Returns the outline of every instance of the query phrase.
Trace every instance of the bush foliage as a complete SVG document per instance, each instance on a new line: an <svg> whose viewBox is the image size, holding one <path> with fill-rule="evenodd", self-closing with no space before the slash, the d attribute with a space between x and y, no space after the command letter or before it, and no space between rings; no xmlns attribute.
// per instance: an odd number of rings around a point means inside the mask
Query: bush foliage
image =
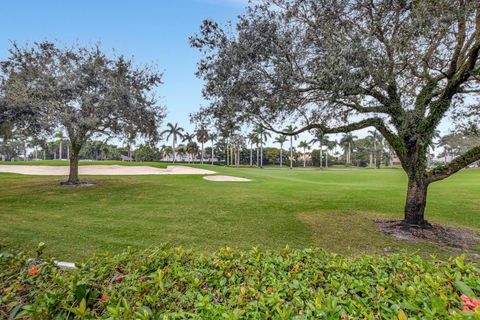
<svg viewBox="0 0 480 320"><path fill-rule="evenodd" d="M184 249L165 246L144 251L129 250L114 256L97 256L79 265L77 270L62 270L51 260L29 259L25 253L16 254L2 253L0 257L0 317L47 319L61 318L160 319L181 319L185 318L208 319L439 319L480 319L476 306L476 297L480 292L480 270L474 264L466 263L461 256L447 261L427 260L420 257L400 254L382 257L362 256L347 259L318 249L265 251L254 248L246 252L224 248L210 255L199 255Z"/></svg>

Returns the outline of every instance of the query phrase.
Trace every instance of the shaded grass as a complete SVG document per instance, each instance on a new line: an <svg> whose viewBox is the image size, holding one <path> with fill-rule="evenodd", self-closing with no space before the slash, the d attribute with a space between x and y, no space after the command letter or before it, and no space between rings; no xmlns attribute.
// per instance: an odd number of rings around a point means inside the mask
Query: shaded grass
<svg viewBox="0 0 480 320"><path fill-rule="evenodd" d="M224 174L254 179L250 183L210 182L197 175L115 176L87 176L97 184L90 187L62 187L58 185L59 177L26 176L11 174L0 174L0 243L23 248L34 248L39 241L47 242L47 252L60 258L78 260L97 252L110 251L118 252L128 246L144 248L167 242L203 251L229 246L242 249L258 246L269 248L280 248L286 245L297 248L318 245L338 253L353 254L362 252L379 253L401 249L444 254L443 250L431 245L394 241L380 233L372 221L374 217L402 219L406 178L401 170L362 170L340 171L232 168L214 166L213 170ZM430 187L427 218L433 222L450 224L480 230L480 169L467 169ZM213 169L208 164L198 168Z"/></svg>

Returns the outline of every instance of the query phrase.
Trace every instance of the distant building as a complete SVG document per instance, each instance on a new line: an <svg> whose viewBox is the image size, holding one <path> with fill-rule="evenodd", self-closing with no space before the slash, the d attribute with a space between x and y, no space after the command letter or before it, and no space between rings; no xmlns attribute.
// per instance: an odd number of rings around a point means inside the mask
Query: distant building
<svg viewBox="0 0 480 320"><path fill-rule="evenodd" d="M123 155L121 155L121 161L134 161L134 159L130 157Z"/></svg>
<svg viewBox="0 0 480 320"><path fill-rule="evenodd" d="M390 157L390 164L393 165L401 165L401 162L399 158L396 154L392 153Z"/></svg>

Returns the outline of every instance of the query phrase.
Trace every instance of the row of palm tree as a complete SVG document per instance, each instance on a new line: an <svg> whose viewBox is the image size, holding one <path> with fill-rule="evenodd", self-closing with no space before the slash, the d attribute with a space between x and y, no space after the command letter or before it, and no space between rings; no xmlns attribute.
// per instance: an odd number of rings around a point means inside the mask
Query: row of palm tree
<svg viewBox="0 0 480 320"><path fill-rule="evenodd" d="M219 137L209 133L207 129L201 127L194 133L188 133L176 123L167 123L167 129L162 132L162 135L166 135L166 139L172 141L172 150L173 162L175 162L177 157L176 152L177 145L179 141L186 142L192 160L195 153L195 148L192 144L195 138L201 145L200 157L202 165L204 162L204 144L209 141L212 143L211 153L211 160L213 165L214 153L214 144ZM313 138L309 142L305 141L301 141L297 147L303 149L303 165L306 166L306 154L312 144L318 144L320 155L320 168L327 167L328 165L328 151L336 147L337 142L329 140L327 136L320 130L313 131ZM257 126L246 138L250 147L250 166L254 165L253 149L256 148L256 166L263 167L264 160L263 155L264 146L272 134L262 126ZM240 151L241 147L244 143L245 138L239 134L229 133L222 140L225 145L226 159L227 165L235 164L239 166ZM289 152L290 152L289 163L290 168L293 168L293 142L298 139L298 135L294 134L297 129L294 125L289 125L284 130L287 135L280 135L275 138L273 142L280 145L280 168L284 165L283 147L288 139L290 143ZM358 137L350 133L346 133L341 139L338 144L344 151L345 162L348 166L352 164L352 153L355 147ZM371 142L370 165L376 167L379 162L377 155L377 146L382 143L382 138L377 131L370 131L366 139ZM327 152L325 157L324 152Z"/></svg>

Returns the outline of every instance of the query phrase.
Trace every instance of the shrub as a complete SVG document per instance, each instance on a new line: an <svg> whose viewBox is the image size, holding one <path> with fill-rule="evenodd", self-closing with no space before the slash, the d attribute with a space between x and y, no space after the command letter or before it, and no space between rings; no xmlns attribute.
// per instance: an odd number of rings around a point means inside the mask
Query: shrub
<svg viewBox="0 0 480 320"><path fill-rule="evenodd" d="M77 270L60 270L51 260L40 263L21 253L15 255L4 253L0 255L0 317L25 316L40 319L65 318L177 319L188 318L213 319L399 319L479 319L475 296L480 293L480 272L475 265L467 263L460 257L446 261L426 260L418 256L399 254L383 257L361 256L348 259L319 249L264 251L255 248L246 252L224 248L210 255L199 255L183 249L165 246L144 251L129 250L114 256L97 256L79 265Z"/></svg>

